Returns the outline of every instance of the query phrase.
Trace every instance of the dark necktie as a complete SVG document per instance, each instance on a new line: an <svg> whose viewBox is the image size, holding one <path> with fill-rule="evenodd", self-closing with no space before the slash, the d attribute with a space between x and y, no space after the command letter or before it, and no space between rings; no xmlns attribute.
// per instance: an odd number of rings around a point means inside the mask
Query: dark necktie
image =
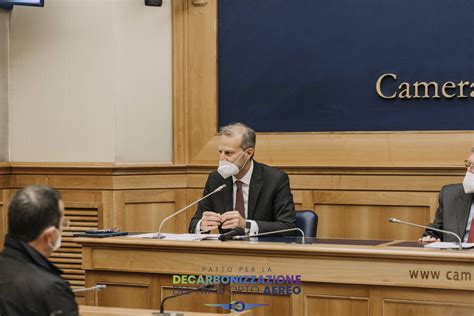
<svg viewBox="0 0 474 316"><path fill-rule="evenodd" d="M237 210L244 219L246 218L245 214L244 199L243 197L242 182L238 180L235 182L237 187L236 195L235 210Z"/></svg>

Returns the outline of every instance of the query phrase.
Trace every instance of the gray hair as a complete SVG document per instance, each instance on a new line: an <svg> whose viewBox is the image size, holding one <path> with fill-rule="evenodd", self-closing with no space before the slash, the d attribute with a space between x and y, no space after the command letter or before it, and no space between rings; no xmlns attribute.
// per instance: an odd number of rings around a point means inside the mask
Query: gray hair
<svg viewBox="0 0 474 316"><path fill-rule="evenodd" d="M242 123L234 123L221 127L220 134L223 135L232 137L237 136L241 136L241 146L242 150L246 150L250 148L255 148L256 142L256 134L254 130L248 126Z"/></svg>

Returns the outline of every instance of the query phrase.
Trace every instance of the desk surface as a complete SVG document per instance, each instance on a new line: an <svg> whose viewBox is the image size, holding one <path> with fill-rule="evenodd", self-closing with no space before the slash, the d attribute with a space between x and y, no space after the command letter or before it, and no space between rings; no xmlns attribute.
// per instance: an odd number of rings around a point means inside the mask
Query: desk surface
<svg viewBox="0 0 474 316"><path fill-rule="evenodd" d="M81 316L101 316L105 315L110 316L155 316L159 314L159 310L142 309L120 308L114 307L110 307L90 306L80 305L79 310ZM176 313L176 316L221 316L224 314L210 313L188 312L165 311L168 313ZM239 312L241 313L233 312L225 315L234 316L251 316L253 311L247 310L249 311Z"/></svg>
<svg viewBox="0 0 474 316"><path fill-rule="evenodd" d="M78 238L74 240L83 245L113 248L126 246L131 248L173 249L179 249L192 252L212 249L213 252L230 252L234 254L245 254L256 253L275 254L287 256L322 256L354 256L368 258L382 258L393 259L400 258L407 260L433 259L439 261L462 261L474 263L474 250L441 250L424 248L416 242L381 240L335 239L324 239L306 238L305 244L301 244L301 238L277 238L243 241L229 241L225 242L215 241L170 241L159 239L142 239L122 237L113 237L104 239L88 238Z"/></svg>

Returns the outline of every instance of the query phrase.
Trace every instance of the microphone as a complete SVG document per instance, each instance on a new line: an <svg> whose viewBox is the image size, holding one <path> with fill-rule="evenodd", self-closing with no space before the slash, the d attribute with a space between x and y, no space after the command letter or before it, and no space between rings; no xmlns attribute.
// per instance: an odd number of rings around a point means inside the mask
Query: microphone
<svg viewBox="0 0 474 316"><path fill-rule="evenodd" d="M179 210L170 215L161 221L158 231L153 238L160 238L158 239L165 238L165 237L161 232L163 226L165 222L166 222L173 217L181 213L185 210L201 201L214 194L223 190L226 186L226 184L223 184L210 193Z"/></svg>
<svg viewBox="0 0 474 316"><path fill-rule="evenodd" d="M161 301L160 306L160 314L158 314L164 316L166 315L170 315L167 313L165 315L164 311L164 303L169 299L189 294L193 292L203 291L207 291L213 289L214 289L214 284L208 284L203 286L202 286L185 291L166 297Z"/></svg>
<svg viewBox="0 0 474 316"><path fill-rule="evenodd" d="M301 233L302 237L302 244L306 243L305 242L305 236L303 231L299 228L289 228L291 229L286 229L273 231L257 234L246 236L241 234L241 235L233 237L233 239L237 239L240 240L245 238L249 238L263 236L281 233L286 232L294 231L298 231Z"/></svg>
<svg viewBox="0 0 474 316"><path fill-rule="evenodd" d="M104 284L98 284L98 285L87 288L83 288L73 289L72 291L75 293L84 292L94 290L99 291L106 288L107 286Z"/></svg>
<svg viewBox="0 0 474 316"><path fill-rule="evenodd" d="M436 231L443 233L449 234L455 236L458 240L459 246L458 250L462 251L462 241L460 237L456 234L450 231L443 230L427 226L425 226L408 222L405 222L395 218L390 218L387 220L391 223L403 224L416 227L423 228Z"/></svg>
<svg viewBox="0 0 474 316"><path fill-rule="evenodd" d="M219 235L218 239L222 241L226 241L231 239L236 236L243 235L245 235L245 232L243 228L241 227L236 227L230 231Z"/></svg>

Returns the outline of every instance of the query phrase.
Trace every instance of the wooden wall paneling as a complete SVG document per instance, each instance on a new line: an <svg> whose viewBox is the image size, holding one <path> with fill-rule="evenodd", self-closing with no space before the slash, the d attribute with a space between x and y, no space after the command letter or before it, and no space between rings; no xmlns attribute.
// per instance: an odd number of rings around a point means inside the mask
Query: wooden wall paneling
<svg viewBox="0 0 474 316"><path fill-rule="evenodd" d="M435 217L435 214L438 208L439 204L439 192L435 193L437 194L432 194L429 202L430 208L429 214L430 213L429 217L431 223Z"/></svg>
<svg viewBox="0 0 474 316"><path fill-rule="evenodd" d="M407 226L388 223L387 219L393 217L423 225L429 223L432 210L436 208L436 201L437 193L419 192L386 192L364 191L314 191L314 207L319 216L318 233L319 237L340 238L394 239L417 240L423 231Z"/></svg>
<svg viewBox="0 0 474 316"><path fill-rule="evenodd" d="M187 71L185 79L188 83L187 88L187 97L184 110L187 117L188 139L187 147L188 157L187 163L193 161L195 156L199 155L202 148L205 147L209 140L211 135L216 135L217 129L217 11L217 0L210 0L206 6L189 6L187 7L185 55L187 59ZM212 146L214 154L217 147ZM215 153L212 157L215 159ZM214 160L211 164L215 164Z"/></svg>
<svg viewBox="0 0 474 316"><path fill-rule="evenodd" d="M11 171L10 164L5 162L0 162L0 189L8 189L10 186L10 175Z"/></svg>
<svg viewBox="0 0 474 316"><path fill-rule="evenodd" d="M8 204L10 196L9 192L10 184L10 175L11 171L10 164L6 162L0 162L0 252L3 248L5 235L7 232L8 223L7 222L7 216Z"/></svg>
<svg viewBox="0 0 474 316"><path fill-rule="evenodd" d="M88 204L91 205L98 205L102 203L102 197L103 191L99 190L76 190L72 189L72 190L59 189L65 204L69 202L74 203L78 202L80 203L84 202L89 203L96 203L94 204Z"/></svg>
<svg viewBox="0 0 474 316"><path fill-rule="evenodd" d="M142 190L151 189L182 188L186 186L186 179L185 170L178 170L174 172L167 172L167 167L163 166L163 171L156 171L157 167L149 167L152 171L149 173L138 173L134 175L120 175L118 174L113 177L114 190L133 190L144 189ZM152 173L154 171L160 173L158 174Z"/></svg>
<svg viewBox="0 0 474 316"><path fill-rule="evenodd" d="M176 0L171 2L172 8L172 44L173 100L173 163L178 165L183 164L188 160L186 144L188 143L187 137L188 135L188 124L186 107L188 86L187 75L188 70L187 47L188 38L187 17L188 3L190 2L186 0Z"/></svg>
<svg viewBox="0 0 474 316"><path fill-rule="evenodd" d="M73 241L73 234L85 232L85 230L98 229L101 215L102 204L95 202L76 202L65 200L65 217L69 219L71 223L69 228L64 228L62 234L62 247L49 258L54 264L64 272L63 276L73 288L80 288L85 286L85 273L82 267L82 247ZM66 197L72 193L70 192Z"/></svg>
<svg viewBox="0 0 474 316"><path fill-rule="evenodd" d="M188 171L186 184L188 189L196 189L196 188L200 189L202 194L209 173L213 170L212 168L208 168L203 170L199 170L199 172L195 171L190 168L191 170ZM217 159L216 162L217 164Z"/></svg>
<svg viewBox="0 0 474 316"><path fill-rule="evenodd" d="M463 161L468 155L470 149L474 143L474 134L471 130L461 132L344 132L292 133L258 133L257 138L256 159L269 164L284 166L347 167L396 167L400 168L411 167L431 168L444 167L462 167ZM189 140L194 152L199 153L191 159L190 163L200 165L212 165L213 150L218 141L218 137L209 133L205 137L202 133L197 135L190 135ZM199 123L199 115L190 109L190 120L196 119ZM195 142L193 138L202 137L207 142ZM207 108L199 108L200 113L208 111L212 105L208 105Z"/></svg>
<svg viewBox="0 0 474 316"><path fill-rule="evenodd" d="M8 207L10 196L10 190L6 189L2 190L0 190L1 194L0 205L0 250L2 250L4 245L5 239L5 235L7 234L8 230L8 220L7 216L8 212Z"/></svg>
<svg viewBox="0 0 474 316"><path fill-rule="evenodd" d="M0 189L5 189L10 187L10 177L9 173L2 174L0 168ZM4 171L7 172L9 171Z"/></svg>
<svg viewBox="0 0 474 316"><path fill-rule="evenodd" d="M80 190L82 189L87 190L96 189L94 190L112 189L112 180L110 176L90 175L89 176L85 175L77 176L79 175L60 175L38 174L31 175L17 174L12 174L11 179L11 184L12 188L21 188L35 183L48 185L57 189L62 189Z"/></svg>
<svg viewBox="0 0 474 316"><path fill-rule="evenodd" d="M123 192L123 205L120 206L123 230L134 232L146 232L157 231L161 221L175 211L177 202L177 195L175 190L140 190L136 191L127 191ZM171 218L163 227L163 232L173 232L177 226L182 231L184 225L175 218ZM184 197L181 192L179 197Z"/></svg>
<svg viewBox="0 0 474 316"><path fill-rule="evenodd" d="M309 190L292 190L293 198L296 210L314 210L313 193L313 191Z"/></svg>
<svg viewBox="0 0 474 316"><path fill-rule="evenodd" d="M109 191L107 190L102 192L102 216L100 217L101 221L100 223L99 221L99 227L102 228L110 227L114 227L113 219L114 205L114 193L113 191Z"/></svg>
<svg viewBox="0 0 474 316"><path fill-rule="evenodd" d="M114 208L106 210L108 211L109 222L112 222L112 226L117 227L122 231L126 231L125 226L124 220L125 206L125 192L123 191L114 191L113 194L113 207Z"/></svg>
<svg viewBox="0 0 474 316"><path fill-rule="evenodd" d="M462 167L443 174L437 174L434 170L428 174L422 171L416 172L403 171L406 174L399 174L400 171L395 169L386 169L383 173L376 170L372 171L368 170L362 173L356 169L348 170L336 169L328 168L326 173L317 172L306 174L299 174L291 168L289 171L292 190L299 189L307 190L311 189L318 190L366 190L389 191L413 191L418 192L423 191L434 192L438 192L444 185L456 183L462 183L465 171Z"/></svg>
<svg viewBox="0 0 474 316"><path fill-rule="evenodd" d="M189 204L193 202L202 197L203 191L203 189L187 189L186 192L186 196L187 204ZM196 211L197 207L196 205L192 207L190 207L186 212L185 210L186 220L185 218L186 224L186 228L188 229L190 222Z"/></svg>
<svg viewBox="0 0 474 316"><path fill-rule="evenodd" d="M188 225L189 225L188 216L185 210L182 214L177 215L174 221L174 226L172 232L179 233L187 233ZM173 212L178 211L187 205L187 194L186 189L175 189L175 201L174 208L170 211ZM189 208L192 210L195 209L195 206ZM171 228L171 222L169 227Z"/></svg>
<svg viewBox="0 0 474 316"><path fill-rule="evenodd" d="M294 204L296 210L302 210L303 208L303 196L302 191L292 191Z"/></svg>

